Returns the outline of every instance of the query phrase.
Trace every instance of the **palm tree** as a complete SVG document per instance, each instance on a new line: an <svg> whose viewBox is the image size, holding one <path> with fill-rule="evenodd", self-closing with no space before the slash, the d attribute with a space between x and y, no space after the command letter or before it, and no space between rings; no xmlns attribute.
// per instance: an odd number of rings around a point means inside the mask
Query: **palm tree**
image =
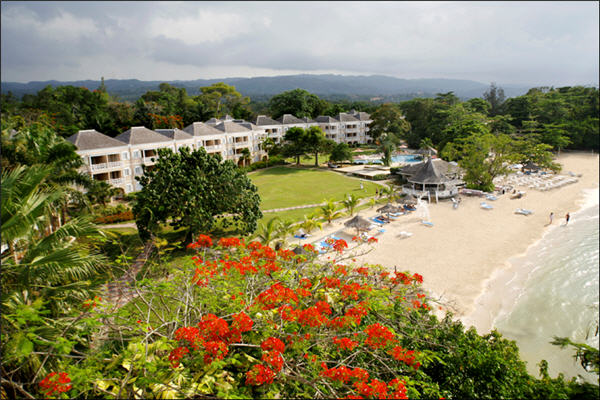
<svg viewBox="0 0 600 400"><path fill-rule="evenodd" d="M89 187L86 194L90 201L96 204L101 204L104 208L109 201L112 197L118 195L121 189L112 187L111 185L104 181L94 180Z"/></svg>
<svg viewBox="0 0 600 400"><path fill-rule="evenodd" d="M275 217L268 221L266 225L261 223L255 237L257 237L262 244L266 246L269 246L271 242L277 238L280 221L279 217Z"/></svg>
<svg viewBox="0 0 600 400"><path fill-rule="evenodd" d="M383 187L380 192L382 195L383 196L387 197L388 201L392 201L395 199L396 195L396 193L392 187Z"/></svg>
<svg viewBox="0 0 600 400"><path fill-rule="evenodd" d="M343 200L343 203L346 208L351 216L353 215L353 212L356 207L359 204L360 200L354 193L345 198L345 200Z"/></svg>
<svg viewBox="0 0 600 400"><path fill-rule="evenodd" d="M281 248L287 244L287 237L293 233L295 229L295 221L287 219L287 220L280 221L277 231L276 236L277 243Z"/></svg>
<svg viewBox="0 0 600 400"><path fill-rule="evenodd" d="M320 212L323 217L328 221L329 225L333 219L340 217L343 213L343 211L339 210L333 199L328 199L330 200L326 200L326 204L320 207Z"/></svg>
<svg viewBox="0 0 600 400"><path fill-rule="evenodd" d="M18 344L17 351L9 350L3 345L3 369L12 370L10 379L14 381L30 381L56 367L57 357L42 356L47 352L53 352L52 345L61 337L73 334L76 329L72 315L73 308L79 310L84 301L92 297L97 284L96 279L105 259L92 250L91 239L100 234L97 227L87 217L73 218L54 230L50 229L52 212L56 204L64 200L66 190L47 184L51 171L44 166L33 166L20 166L12 170L3 170L1 178L1 218L2 246L1 261L3 268L0 280L3 290L0 300L3 309L1 325L6 341ZM18 322L19 310L31 309L31 317L25 317L27 325ZM23 326L27 326L28 332L35 332L35 342L24 337Z"/></svg>
<svg viewBox="0 0 600 400"><path fill-rule="evenodd" d="M2 243L6 245L6 250L2 252L3 272L1 278L3 288L2 303L28 292L45 297L56 297L56 304L84 299L91 283L85 280L97 274L104 259L99 255L91 251L90 245L78 239L100 236L98 228L86 217L73 218L55 230L47 229L51 223L51 211L54 205L65 197L65 191L49 186L43 186L50 172L41 166L21 167L3 172L1 192L2 198L1 216L2 220Z"/></svg>
<svg viewBox="0 0 600 400"><path fill-rule="evenodd" d="M321 229L322 229L322 223L318 220L317 216L313 214L307 217L305 214L304 219L300 225L303 230L308 234L309 233L316 228Z"/></svg>

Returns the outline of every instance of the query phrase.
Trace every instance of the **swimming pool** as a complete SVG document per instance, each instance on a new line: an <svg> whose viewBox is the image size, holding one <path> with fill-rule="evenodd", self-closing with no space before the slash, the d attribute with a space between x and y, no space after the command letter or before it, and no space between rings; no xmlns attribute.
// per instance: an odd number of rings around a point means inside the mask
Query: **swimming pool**
<svg viewBox="0 0 600 400"><path fill-rule="evenodd" d="M422 157L419 155L395 155L391 158L393 163L417 163L422 161ZM375 164L383 164L380 159L360 159L356 160L352 160L354 164L366 164L370 163Z"/></svg>

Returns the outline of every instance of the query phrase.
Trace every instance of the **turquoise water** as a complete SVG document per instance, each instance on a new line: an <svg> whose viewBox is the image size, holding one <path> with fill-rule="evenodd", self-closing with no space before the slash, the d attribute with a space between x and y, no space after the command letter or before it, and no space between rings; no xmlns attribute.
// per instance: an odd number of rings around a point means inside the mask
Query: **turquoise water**
<svg viewBox="0 0 600 400"><path fill-rule="evenodd" d="M422 161L422 157L414 155L396 155L391 157L393 163L416 163ZM376 164L382 164L382 161L379 159L375 160L353 160L353 164L366 164L370 162Z"/></svg>
<svg viewBox="0 0 600 400"><path fill-rule="evenodd" d="M588 373L573 359L573 350L560 348L550 344L554 336L569 337L576 342L583 342L598 348L598 336L595 336L599 310L599 221L598 190L589 193L587 204L582 210L571 214L571 220L566 227L563 220L538 243L529 249L525 257L510 260L518 270L527 271L527 275L511 280L510 285L519 285L518 296L508 309L503 310L493 323L505 337L516 341L519 346L522 358L527 361L529 372L537 376L539 369L537 365L542 358L548 361L550 375L555 377L560 371L568 377L580 375L590 382L596 382L596 376Z"/></svg>

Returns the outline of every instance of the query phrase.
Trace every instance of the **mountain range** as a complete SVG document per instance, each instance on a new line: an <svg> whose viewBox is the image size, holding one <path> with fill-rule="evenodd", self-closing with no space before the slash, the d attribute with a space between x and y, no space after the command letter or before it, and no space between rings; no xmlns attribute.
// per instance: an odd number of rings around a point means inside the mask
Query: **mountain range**
<svg viewBox="0 0 600 400"><path fill-rule="evenodd" d="M117 96L122 100L134 101L147 91L157 90L160 83L166 82L174 86L185 88L190 95L199 94L199 88L220 82L235 86L239 92L254 99L267 99L276 94L299 87L326 99L372 100L377 101L386 100L393 101L404 100L416 97L433 97L437 94L452 91L463 100L481 96L489 88L489 84L470 80L448 79L404 79L381 75L361 76L353 76L326 74L320 75L303 74L267 77L208 79L163 81L143 81L135 79L105 79L105 85L109 93ZM34 81L26 83L10 82L1 82L1 93L11 92L18 98L25 94L34 94L48 85L55 87L64 85L83 86L93 90L100 85L100 80L52 81ZM507 97L523 95L533 86L502 84L496 85L502 87Z"/></svg>

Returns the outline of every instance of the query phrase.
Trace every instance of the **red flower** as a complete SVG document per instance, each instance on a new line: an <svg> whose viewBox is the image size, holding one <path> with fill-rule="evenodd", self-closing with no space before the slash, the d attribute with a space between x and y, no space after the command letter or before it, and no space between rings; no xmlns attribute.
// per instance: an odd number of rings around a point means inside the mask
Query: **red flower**
<svg viewBox="0 0 600 400"><path fill-rule="evenodd" d="M238 313L240 314L234 314L232 318L233 318L232 329L234 329L240 332L246 332L251 330L253 325L253 321L252 320L248 315L243 312Z"/></svg>
<svg viewBox="0 0 600 400"><path fill-rule="evenodd" d="M197 241L193 243L191 243L186 247L190 248L209 247L213 246L212 245L212 240L209 236L201 234L199 236Z"/></svg>
<svg viewBox="0 0 600 400"><path fill-rule="evenodd" d="M337 345L338 345L341 350L353 350L359 343L348 338L344 338L338 339L337 336L333 338L333 342Z"/></svg>
<svg viewBox="0 0 600 400"><path fill-rule="evenodd" d="M386 346L388 342L392 341L394 338L394 334L386 327L378 323L376 323L366 327L364 331L369 337L365 340L365 344L373 349L381 348Z"/></svg>
<svg viewBox="0 0 600 400"><path fill-rule="evenodd" d="M348 248L347 242L346 241L342 239L337 239L333 244L333 248L340 253L342 253L345 248Z"/></svg>
<svg viewBox="0 0 600 400"><path fill-rule="evenodd" d="M378 239L374 237L369 237L367 241L369 244L373 243L377 243L378 241Z"/></svg>
<svg viewBox="0 0 600 400"><path fill-rule="evenodd" d="M258 385L268 384L272 383L275 376L275 373L269 368L259 364L254 365L250 371L246 372L246 384L251 385L260 386Z"/></svg>
<svg viewBox="0 0 600 400"><path fill-rule="evenodd" d="M171 351L168 358L171 363L173 368L177 368L179 365L179 361L185 354L189 353L189 349L186 347L177 347Z"/></svg>
<svg viewBox="0 0 600 400"><path fill-rule="evenodd" d="M274 350L279 352L282 353L285 351L285 345L280 339L273 337L269 337L261 343L261 348L263 351L267 351Z"/></svg>
<svg viewBox="0 0 600 400"><path fill-rule="evenodd" d="M63 393L69 391L73 386L69 384L71 380L66 372L61 372L57 374L56 372L51 372L41 381L39 382L39 386L46 391L46 396L50 396L55 392L59 393Z"/></svg>
<svg viewBox="0 0 600 400"><path fill-rule="evenodd" d="M423 282L423 278L420 274L416 273L414 274L413 275L413 280L419 283L422 283Z"/></svg>
<svg viewBox="0 0 600 400"><path fill-rule="evenodd" d="M280 352L276 351L267 351L269 352L265 352L262 356L262 360L271 366L275 372L279 372L282 368L284 363L284 360Z"/></svg>
<svg viewBox="0 0 600 400"><path fill-rule="evenodd" d="M231 237L229 238L221 238L218 243L219 246L224 247L239 247L241 244L240 239L235 237Z"/></svg>
<svg viewBox="0 0 600 400"><path fill-rule="evenodd" d="M209 341L204 343L205 351L206 353L204 357L204 363L208 365L216 359L222 360L228 353L228 349L226 344L222 341Z"/></svg>

